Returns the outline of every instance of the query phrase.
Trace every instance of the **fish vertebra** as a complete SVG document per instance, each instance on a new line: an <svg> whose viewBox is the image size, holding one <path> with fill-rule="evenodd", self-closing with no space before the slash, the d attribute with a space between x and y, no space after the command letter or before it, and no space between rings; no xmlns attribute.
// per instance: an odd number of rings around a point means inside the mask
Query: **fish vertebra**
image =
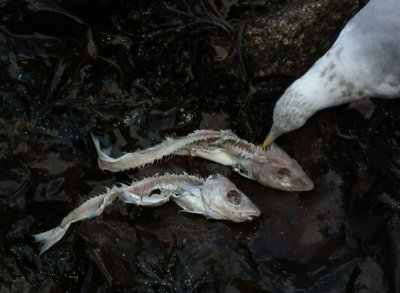
<svg viewBox="0 0 400 293"><path fill-rule="evenodd" d="M196 131L181 139L176 139L168 138L159 144L144 150L139 150L133 153L128 153L116 159L110 157L101 150L99 140L92 133L92 137L98 154L98 164L100 169L115 172L121 171L133 168L139 168L145 165L154 163L154 162L163 158L174 154L174 152L190 144L209 139L214 139L218 138L218 132L211 130L202 130L200 131Z"/></svg>
<svg viewBox="0 0 400 293"><path fill-rule="evenodd" d="M114 200L119 199L126 203L131 203L144 206L158 206L166 202L171 199L187 212L201 214L208 218L219 220L229 220L235 222L242 222L251 220L255 217L259 216L261 212L250 200L247 196L240 191L234 184L224 177L220 175L210 176L206 179L186 174L179 175L171 174L165 174L165 175L146 178L128 185L123 184L109 188L105 192L86 201L72 211L64 218L59 226L48 231L34 235L35 240L42 244L40 254L46 251L63 237L69 227L72 223L100 215L106 207L110 205Z"/></svg>
<svg viewBox="0 0 400 293"><path fill-rule="evenodd" d="M274 143L266 150L252 144L240 138L229 130L198 130L185 137L173 139L174 138L167 138L159 144L148 149L126 154L118 158L112 158L107 155L100 149L100 145L98 139L92 136L97 150L99 167L104 170L117 171L122 171L131 168L138 168L146 164L150 164L166 156L175 155L190 155L204 158L231 167L237 172L246 177L257 181L263 185L282 190L289 191L307 191L313 189L314 185L310 178L306 175L298 163L294 160L285 152Z"/></svg>

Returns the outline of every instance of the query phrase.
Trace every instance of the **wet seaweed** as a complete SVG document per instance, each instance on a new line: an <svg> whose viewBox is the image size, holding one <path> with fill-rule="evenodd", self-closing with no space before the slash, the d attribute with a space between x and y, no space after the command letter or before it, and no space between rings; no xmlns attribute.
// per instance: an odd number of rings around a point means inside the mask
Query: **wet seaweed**
<svg viewBox="0 0 400 293"><path fill-rule="evenodd" d="M185 135L198 128L231 128L242 137L255 143L262 141L269 127L274 102L298 73L317 52L311 42L318 42L319 34L303 44L302 54L293 53L298 64L293 71L286 45L280 59L273 54L275 66L271 72L287 64L280 72L287 75L258 76L254 74L253 57L248 46L253 44L254 23L264 23L266 30L274 25L293 28L288 19L280 22L279 13L292 7L288 1L227 1L223 0L173 1L24 1L2 2L0 41L0 292L93 291L109 292L180 291L190 292L241 291L272 291L354 292L362 289L383 292L399 292L400 231L398 214L400 161L399 101L376 101L376 112L369 121L343 106L326 110L316 115L302 128L281 138L278 143L302 165L317 185L314 191L300 194L274 191L233 174L226 168L200 159L176 157L138 171L113 174L98 170L90 133L101 134L105 144L114 146L113 155L157 144L167 135ZM52 227L98 185L107 185L164 172L190 171L203 176L218 172L227 173L232 181L262 209L263 216L254 222L239 225L207 220L187 214L178 214L178 207L167 205L154 209L113 206L102 217L73 227L62 242L41 256L31 236ZM284 34L270 34L271 42L292 34L299 41L300 30L284 30ZM124 75L124 83L116 68L94 56L101 56L118 64ZM307 12L325 3L306 6ZM311 1L292 1L302 7ZM348 5L359 5L359 1L350 1ZM88 41L95 45L88 52ZM313 32L310 25L301 28ZM94 35L87 38L89 28Z"/></svg>

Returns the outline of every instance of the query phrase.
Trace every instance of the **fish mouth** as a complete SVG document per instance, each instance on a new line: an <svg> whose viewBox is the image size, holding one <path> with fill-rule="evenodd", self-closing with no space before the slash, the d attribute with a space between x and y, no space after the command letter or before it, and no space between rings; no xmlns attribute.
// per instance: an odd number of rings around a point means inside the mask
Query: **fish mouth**
<svg viewBox="0 0 400 293"><path fill-rule="evenodd" d="M309 191L313 189L314 189L314 185L313 181L309 178L308 177L306 181L305 179L305 183L304 181L303 183L302 187L303 186L302 190L298 190L301 191Z"/></svg>
<svg viewBox="0 0 400 293"><path fill-rule="evenodd" d="M297 180L299 181L295 183L293 189L292 187L292 191L309 191L313 189L314 189L314 184L312 180L308 177L304 177L300 179Z"/></svg>
<svg viewBox="0 0 400 293"><path fill-rule="evenodd" d="M296 192L302 192L309 191L313 189L314 189L314 184L311 180L307 181L309 180L305 181L304 181L298 184L289 184L285 186L280 185L278 188L281 190L285 191Z"/></svg>
<svg viewBox="0 0 400 293"><path fill-rule="evenodd" d="M245 220L246 221L250 221L254 219L255 218L259 217L261 214L261 212L258 208L255 210L243 212L240 214L241 218Z"/></svg>
<svg viewBox="0 0 400 293"><path fill-rule="evenodd" d="M275 176L271 175L272 176L268 176L268 180L267 180L265 185L278 190L296 192L309 191L313 189L314 188L314 184L313 182L308 176L304 175L300 176L302 178L292 178L288 180L285 181L280 178L276 178Z"/></svg>

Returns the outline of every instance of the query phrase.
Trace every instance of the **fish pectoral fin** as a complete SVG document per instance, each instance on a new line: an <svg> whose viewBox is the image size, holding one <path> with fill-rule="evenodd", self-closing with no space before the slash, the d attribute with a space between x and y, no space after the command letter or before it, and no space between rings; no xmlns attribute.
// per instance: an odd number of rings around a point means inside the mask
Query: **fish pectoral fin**
<svg viewBox="0 0 400 293"><path fill-rule="evenodd" d="M196 211L183 209L179 211L178 210L178 214L182 213L186 213L197 214L204 215L203 213L199 211Z"/></svg>
<svg viewBox="0 0 400 293"><path fill-rule="evenodd" d="M131 204L140 205L141 198L135 194L129 192L125 190L123 190L122 193L122 200L124 203Z"/></svg>
<svg viewBox="0 0 400 293"><path fill-rule="evenodd" d="M242 176L249 179L253 179L253 177L248 174L247 171L240 168L240 165L237 165L233 167L233 170L238 173Z"/></svg>

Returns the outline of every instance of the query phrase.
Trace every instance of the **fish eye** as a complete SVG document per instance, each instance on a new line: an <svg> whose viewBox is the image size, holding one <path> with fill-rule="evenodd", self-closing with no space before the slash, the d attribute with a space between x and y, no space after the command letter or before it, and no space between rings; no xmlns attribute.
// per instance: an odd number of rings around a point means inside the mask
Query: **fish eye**
<svg viewBox="0 0 400 293"><path fill-rule="evenodd" d="M231 190L225 195L227 196L229 201L233 204L236 205L240 205L241 200L241 196L239 192L235 190Z"/></svg>
<svg viewBox="0 0 400 293"><path fill-rule="evenodd" d="M284 178L287 177L291 178L291 173L289 169L285 168L281 168L276 172L276 176L277 174L280 178Z"/></svg>

